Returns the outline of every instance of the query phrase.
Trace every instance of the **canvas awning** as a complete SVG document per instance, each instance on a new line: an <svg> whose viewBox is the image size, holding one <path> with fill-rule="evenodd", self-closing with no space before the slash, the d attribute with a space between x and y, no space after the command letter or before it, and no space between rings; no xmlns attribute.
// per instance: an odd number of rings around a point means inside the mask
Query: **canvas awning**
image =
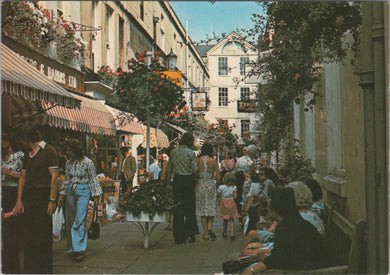
<svg viewBox="0 0 390 275"><path fill-rule="evenodd" d="M71 108L80 107L80 100L56 83L41 73L35 68L23 59L16 53L1 42L1 92L16 96L20 96L27 100L40 101L42 100L51 104L57 104L62 106L66 106Z"/></svg>
<svg viewBox="0 0 390 275"><path fill-rule="evenodd" d="M150 148L156 147L161 148L168 148L170 144L167 136L162 130L151 127L150 128ZM145 126L143 126L144 136L142 146L144 148L146 148L146 137L147 127Z"/></svg>
<svg viewBox="0 0 390 275"><path fill-rule="evenodd" d="M49 117L49 125L55 127L96 134L105 135L116 135L116 129L114 119L109 110L102 104L99 101L77 95L74 95L81 103L80 109L69 109L61 106L57 106L50 109L47 108L52 107L50 103L43 102L43 108L47 109L46 113Z"/></svg>
<svg viewBox="0 0 390 275"><path fill-rule="evenodd" d="M103 106L108 109L112 114L114 118L116 129L117 130L134 134L143 134L143 128L141 123L134 120L134 116L129 113L121 111L117 109L107 105Z"/></svg>

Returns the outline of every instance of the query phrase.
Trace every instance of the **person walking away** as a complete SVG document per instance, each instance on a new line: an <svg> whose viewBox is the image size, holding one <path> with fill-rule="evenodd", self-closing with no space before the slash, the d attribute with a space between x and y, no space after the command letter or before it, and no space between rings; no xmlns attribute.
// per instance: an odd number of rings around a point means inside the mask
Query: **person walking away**
<svg viewBox="0 0 390 275"><path fill-rule="evenodd" d="M202 239L209 240L207 239L215 240L216 236L213 230L213 223L214 217L217 213L217 181L219 181L220 177L217 161L212 158L213 154L213 146L209 143L204 143L201 149L200 158L198 159L198 163L200 174L200 176L195 188L196 202L196 215L201 217L201 220L204 231L204 236L203 234Z"/></svg>
<svg viewBox="0 0 390 275"><path fill-rule="evenodd" d="M224 158L221 162L221 167L220 172L222 179L227 172L231 172L234 170L235 166L235 160L230 152L225 152L225 160Z"/></svg>
<svg viewBox="0 0 390 275"><path fill-rule="evenodd" d="M133 179L137 169L137 165L136 162L135 157L132 156L130 149L124 152L124 159L122 165L121 171L121 175L122 195L128 190L130 190L131 192L133 181Z"/></svg>
<svg viewBox="0 0 390 275"><path fill-rule="evenodd" d="M23 165L22 160L25 154L21 151L14 152L14 144L10 144L13 139L10 130L3 131L1 140L2 150L1 172L2 180L1 201L2 213L7 214L8 218L2 220L2 272L7 274L12 273L21 273L19 258L19 252L21 248L21 217L15 217L13 210L17 196L18 181L20 177L21 170Z"/></svg>
<svg viewBox="0 0 390 275"><path fill-rule="evenodd" d="M237 210L237 207L234 200L237 196L237 188L235 185L235 177L233 172L229 172L225 174L223 180L223 184L219 186L217 191L220 195L222 199L219 208L217 218L223 219L223 233L222 235L225 240L227 237L227 227L228 221L230 224L230 236L231 240L235 240L234 229L234 219L241 217Z"/></svg>
<svg viewBox="0 0 390 275"><path fill-rule="evenodd" d="M20 130L19 136L22 144L26 148L27 152L23 159L23 166L21 174L18 184L17 201L13 211L18 215L24 212L23 238L24 256L24 272L28 274L45 273L53 273L52 260L52 243L53 239L52 228L52 216L57 206L57 187L56 183L58 164L58 157L54 147L42 140L40 132L34 124L25 124Z"/></svg>
<svg viewBox="0 0 390 275"><path fill-rule="evenodd" d="M199 169L196 160L195 152L191 149L194 143L194 136L187 132L183 134L180 140L178 148L171 151L167 171L166 181L169 181L173 174L173 192L175 203L179 204L175 209L173 215L173 234L175 243L182 244L186 242L187 237L191 243L196 241L195 235L199 234L199 230L197 224L195 209L195 183L198 176Z"/></svg>
<svg viewBox="0 0 390 275"><path fill-rule="evenodd" d="M160 166L159 168L158 160L156 160L152 157L150 157L150 164L151 162L149 169L149 173L153 176L152 180L156 181L159 180L159 175L161 170Z"/></svg>
<svg viewBox="0 0 390 275"><path fill-rule="evenodd" d="M244 147L243 150L243 155L239 158L238 158L234 169L236 178L237 194L236 204L238 208L240 214L242 214L242 206L241 204L243 200L243 191L244 183L249 177L249 173L250 167L253 162L248 153L246 149L248 148ZM250 152L253 148L251 144L250 147Z"/></svg>
<svg viewBox="0 0 390 275"><path fill-rule="evenodd" d="M92 196L96 208L99 201L99 197L103 192L101 187L96 177L96 171L92 160L86 157L83 153L83 149L80 141L76 139L72 139L68 142L66 151L69 157L69 159L66 164L65 173L65 180L62 185L60 193L58 206L61 208L66 195L66 228L67 250L67 254L73 256L76 261L83 261L87 247L87 231L85 225L88 206L88 202Z"/></svg>

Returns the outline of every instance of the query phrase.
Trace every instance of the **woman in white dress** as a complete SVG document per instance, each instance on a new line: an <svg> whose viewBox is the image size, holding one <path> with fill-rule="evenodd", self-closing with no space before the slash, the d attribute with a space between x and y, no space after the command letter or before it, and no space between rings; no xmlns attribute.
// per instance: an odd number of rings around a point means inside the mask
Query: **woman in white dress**
<svg viewBox="0 0 390 275"><path fill-rule="evenodd" d="M212 228L213 224L214 217L217 212L217 195L216 191L217 185L217 181L220 177L218 163L213 157L213 146L209 143L204 143L201 149L200 158L198 158L198 164L200 171L200 177L195 189L196 201L196 215L201 217L201 220L204 231L203 239L208 240L215 240L216 236Z"/></svg>

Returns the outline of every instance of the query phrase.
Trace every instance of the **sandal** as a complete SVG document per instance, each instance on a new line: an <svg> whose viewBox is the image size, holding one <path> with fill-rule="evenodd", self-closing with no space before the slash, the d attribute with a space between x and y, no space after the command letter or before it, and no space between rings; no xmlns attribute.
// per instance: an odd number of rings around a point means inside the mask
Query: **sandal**
<svg viewBox="0 0 390 275"><path fill-rule="evenodd" d="M209 237L205 235L202 235L202 239L207 240L209 240Z"/></svg>
<svg viewBox="0 0 390 275"><path fill-rule="evenodd" d="M233 235L229 238L231 238L231 240L235 240L237 238Z"/></svg>

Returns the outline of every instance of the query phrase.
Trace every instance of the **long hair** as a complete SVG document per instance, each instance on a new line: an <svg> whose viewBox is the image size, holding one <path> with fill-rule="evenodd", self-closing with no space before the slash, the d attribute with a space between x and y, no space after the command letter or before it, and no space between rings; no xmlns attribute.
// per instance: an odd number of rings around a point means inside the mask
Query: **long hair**
<svg viewBox="0 0 390 275"><path fill-rule="evenodd" d="M213 148L211 144L207 142L205 143L204 143L201 149L200 156L207 156L212 157L213 152Z"/></svg>
<svg viewBox="0 0 390 275"><path fill-rule="evenodd" d="M78 139L72 138L68 140L66 144L66 147L70 149L74 155L73 160L80 160L83 158L84 154L83 148L81 143Z"/></svg>

